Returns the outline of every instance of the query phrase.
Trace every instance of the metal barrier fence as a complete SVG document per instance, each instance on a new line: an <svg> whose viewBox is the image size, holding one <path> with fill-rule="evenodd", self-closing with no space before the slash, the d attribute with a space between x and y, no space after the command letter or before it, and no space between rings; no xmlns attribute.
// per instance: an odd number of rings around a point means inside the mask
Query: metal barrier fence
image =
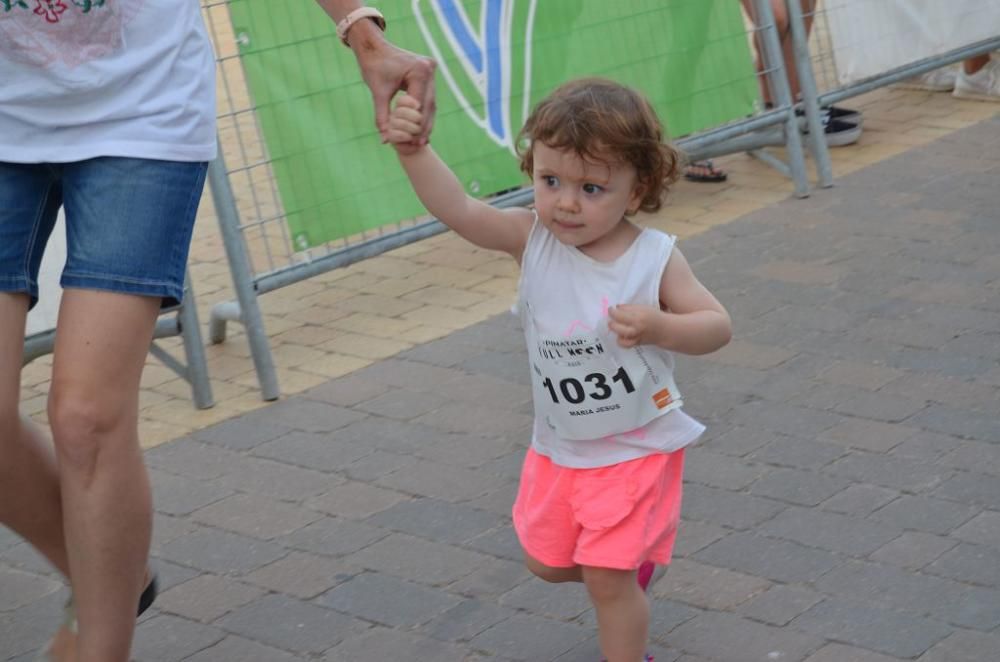
<svg viewBox="0 0 1000 662"><path fill-rule="evenodd" d="M149 352L191 385L193 402L198 409L211 408L215 404L209 376L194 295L189 280L185 283L183 303L162 311L154 330L154 340ZM23 366L42 356L52 353L55 345L56 329L50 329L29 335L24 339ZM185 358L184 363L156 344L155 340L181 335Z"/></svg>
<svg viewBox="0 0 1000 662"><path fill-rule="evenodd" d="M247 38L233 30L229 6L240 0L202 0L204 14L217 54L220 89L219 110L220 157L210 166L208 177L234 284L235 300L218 303L212 310L209 336L212 343L224 342L227 322L243 323L264 400L279 398L280 390L257 296L445 231L446 227L433 219L404 220L305 250L298 249L289 231L274 170L239 51L240 41ZM729 122L676 140L676 144L694 160L743 151L753 153L793 180L796 195L807 196L808 186L800 129L785 73L779 38L769 0L752 0L756 22L747 22L741 35L756 46L764 63L760 76L769 91L774 106L737 121ZM529 187L491 199L498 206L529 204L533 195ZM770 146L785 147L788 164L763 149ZM710 2L731 3L735 0L674 0L680 2ZM756 74L749 70L743 76L756 81ZM709 94L713 90L697 90L695 94ZM438 125L449 120L439 116Z"/></svg>
<svg viewBox="0 0 1000 662"><path fill-rule="evenodd" d="M826 141L818 139L822 134L822 109L882 87L900 83L934 70L1000 49L1000 4L969 0L826 0L818 4L802 0L785 0L802 94L802 103L811 131L809 145L816 161L818 184L830 187L834 180Z"/></svg>

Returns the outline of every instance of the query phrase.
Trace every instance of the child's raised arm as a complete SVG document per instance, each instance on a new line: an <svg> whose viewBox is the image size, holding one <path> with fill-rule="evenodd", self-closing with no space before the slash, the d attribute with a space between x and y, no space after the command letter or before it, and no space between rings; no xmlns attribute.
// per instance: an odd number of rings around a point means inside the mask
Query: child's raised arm
<svg viewBox="0 0 1000 662"><path fill-rule="evenodd" d="M414 189L424 206L431 214L471 243L486 249L503 251L520 260L533 220L533 214L525 208L498 209L467 195L456 176L428 145L419 145L416 140L420 133L422 115L417 100L406 94L399 96L391 114L387 139L396 148L399 159Z"/></svg>

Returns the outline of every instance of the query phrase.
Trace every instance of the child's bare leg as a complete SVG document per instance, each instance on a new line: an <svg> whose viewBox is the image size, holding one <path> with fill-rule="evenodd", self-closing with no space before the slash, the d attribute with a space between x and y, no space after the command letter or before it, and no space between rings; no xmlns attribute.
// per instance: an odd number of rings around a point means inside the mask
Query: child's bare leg
<svg viewBox="0 0 1000 662"><path fill-rule="evenodd" d="M607 662L641 662L644 658L649 626L649 604L645 594L637 583L635 571L618 570L605 568L582 567L583 580L595 608L598 622L600 648Z"/></svg>
<svg viewBox="0 0 1000 662"><path fill-rule="evenodd" d="M552 583L577 582L582 582L583 578L580 566L563 567L555 567L546 565L538 561L525 552L525 563L527 568L536 576L545 581Z"/></svg>

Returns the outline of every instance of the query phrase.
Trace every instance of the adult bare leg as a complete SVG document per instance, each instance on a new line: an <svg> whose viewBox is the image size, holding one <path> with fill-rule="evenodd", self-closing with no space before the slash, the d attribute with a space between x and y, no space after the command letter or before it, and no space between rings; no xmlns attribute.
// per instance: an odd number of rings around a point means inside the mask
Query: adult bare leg
<svg viewBox="0 0 1000 662"><path fill-rule="evenodd" d="M787 11L782 2L772 2L776 9L776 18L779 28L783 56L793 100L799 100L801 92L792 36ZM805 34L809 37L815 16L816 6L816 0L801 0L800 4L802 10ZM781 5L780 10L776 8Z"/></svg>
<svg viewBox="0 0 1000 662"><path fill-rule="evenodd" d="M788 14L783 0L771 0L772 11L774 15L775 24L782 50L786 73L793 99L797 100L800 94L800 89ZM764 74L765 66L762 55L763 47L759 32L754 34L754 41L756 54L755 61L763 101L769 107L774 103ZM816 7L816 0L801 0L806 35L810 34L814 19ZM762 27L750 0L741 0L745 12L758 29Z"/></svg>
<svg viewBox="0 0 1000 662"><path fill-rule="evenodd" d="M28 419L19 415L20 377L24 343L25 321L28 308L28 295L0 293L0 523L10 528L27 540L61 572L68 577L69 570L63 537L61 500L55 458L51 447L41 430Z"/></svg>
<svg viewBox="0 0 1000 662"><path fill-rule="evenodd" d="M0 293L0 522L23 537L69 580L69 567L63 531L62 509L58 471L52 445L40 428L29 419L19 414L20 377L24 343L25 323L29 300L26 294ZM63 627L57 634L51 649L57 660L67 657L73 646L73 635Z"/></svg>
<svg viewBox="0 0 1000 662"><path fill-rule="evenodd" d="M66 544L79 625L76 662L128 662L135 623L135 607L143 586L151 532L151 499L148 479L138 441L138 393L140 378L158 314L160 299L98 291L66 289L61 303L48 411L58 460Z"/></svg>

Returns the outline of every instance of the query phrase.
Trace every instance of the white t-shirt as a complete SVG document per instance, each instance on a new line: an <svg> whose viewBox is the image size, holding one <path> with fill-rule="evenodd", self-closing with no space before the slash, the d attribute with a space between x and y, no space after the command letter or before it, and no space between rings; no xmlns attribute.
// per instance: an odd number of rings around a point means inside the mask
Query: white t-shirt
<svg viewBox="0 0 1000 662"><path fill-rule="evenodd" d="M215 62L197 0L60 0L56 1L17 0L0 3L0 161L27 163L79 161L104 155L182 161L206 161L214 158L216 147L215 124Z"/></svg>
<svg viewBox="0 0 1000 662"><path fill-rule="evenodd" d="M673 360L671 353L655 347L619 351L606 328L607 307L627 303L659 307L659 286L676 239L655 230L644 229L625 253L612 262L597 262L574 247L562 244L536 219L524 251L517 306L529 346L535 406L532 447L562 467L589 468L607 466L661 452L672 452L696 441L706 428L681 410L681 396L672 380ZM558 432L563 429L553 408L566 407L579 425L566 425L582 431L612 427L620 432L589 439ZM647 399L651 393L656 407L634 408L628 401L637 398ZM626 360L622 352L637 352L639 361ZM646 380L654 380L654 386L647 388Z"/></svg>

